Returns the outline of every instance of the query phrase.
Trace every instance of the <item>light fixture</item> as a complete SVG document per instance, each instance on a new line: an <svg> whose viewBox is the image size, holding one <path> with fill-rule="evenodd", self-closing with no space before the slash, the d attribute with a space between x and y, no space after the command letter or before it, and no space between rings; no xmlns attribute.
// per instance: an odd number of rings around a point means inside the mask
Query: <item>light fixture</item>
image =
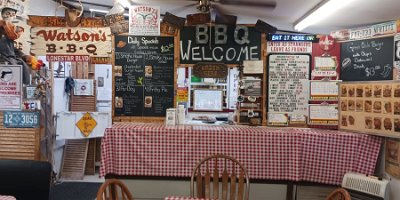
<svg viewBox="0 0 400 200"><path fill-rule="evenodd" d="M100 13L109 14L109 11L98 9L89 9L90 12L95 12ZM122 14L125 16L129 16L129 14L127 13ZM114 14L116 14L115 12Z"/></svg>
<svg viewBox="0 0 400 200"><path fill-rule="evenodd" d="M312 25L324 19L333 13L339 10L349 4L355 0L323 0L312 9L308 12L295 23L294 29L298 31L300 31L311 25Z"/></svg>

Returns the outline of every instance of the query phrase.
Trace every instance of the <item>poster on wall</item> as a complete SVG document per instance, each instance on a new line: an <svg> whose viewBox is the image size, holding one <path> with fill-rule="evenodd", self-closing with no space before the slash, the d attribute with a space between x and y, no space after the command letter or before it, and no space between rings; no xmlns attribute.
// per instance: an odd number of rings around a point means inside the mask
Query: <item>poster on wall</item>
<svg viewBox="0 0 400 200"><path fill-rule="evenodd" d="M156 36L160 36L160 7L158 6L153 6L142 5L138 6L131 6L129 10L129 34L132 35Z"/></svg>
<svg viewBox="0 0 400 200"><path fill-rule="evenodd" d="M393 81L375 81L373 82L344 82L340 84L340 102L339 100L340 115L339 128L343 130L348 130L387 136L398 136L400 132L400 101L398 100L400 97L400 83Z"/></svg>
<svg viewBox="0 0 400 200"><path fill-rule="evenodd" d="M392 176L399 179L400 177L400 140L398 139L390 138L386 138L385 155L385 171Z"/></svg>
<svg viewBox="0 0 400 200"><path fill-rule="evenodd" d="M270 54L268 57L268 76L269 74L268 83L268 113L287 113L290 118L295 118L297 119L308 115L309 82L310 67L311 61L311 56L307 54L301 54L297 55L289 54Z"/></svg>
<svg viewBox="0 0 400 200"><path fill-rule="evenodd" d="M22 67L19 65L0 65L0 110L21 110L22 108Z"/></svg>

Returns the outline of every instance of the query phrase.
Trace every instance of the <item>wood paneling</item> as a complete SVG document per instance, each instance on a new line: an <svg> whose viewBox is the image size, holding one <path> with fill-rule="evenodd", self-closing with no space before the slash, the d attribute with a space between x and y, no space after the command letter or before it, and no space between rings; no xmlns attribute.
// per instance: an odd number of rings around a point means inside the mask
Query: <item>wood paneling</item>
<svg viewBox="0 0 400 200"><path fill-rule="evenodd" d="M40 128L7 128L3 127L3 114L4 113L0 112L0 159L12 159L35 160L40 160Z"/></svg>
<svg viewBox="0 0 400 200"><path fill-rule="evenodd" d="M80 139L82 140L68 140L65 145L64 150L64 154L61 169L61 179L76 180L82 180L84 176L86 162L89 140L85 139Z"/></svg>

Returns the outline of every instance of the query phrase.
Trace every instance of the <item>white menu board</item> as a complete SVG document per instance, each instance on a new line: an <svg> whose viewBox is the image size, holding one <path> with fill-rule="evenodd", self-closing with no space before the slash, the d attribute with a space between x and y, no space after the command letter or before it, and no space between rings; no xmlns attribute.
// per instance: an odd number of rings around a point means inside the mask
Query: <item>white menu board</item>
<svg viewBox="0 0 400 200"><path fill-rule="evenodd" d="M338 121L339 117L338 112L338 105L336 104L329 104L327 105L309 105L309 110L310 114L309 115L309 124L312 125L338 125Z"/></svg>
<svg viewBox="0 0 400 200"><path fill-rule="evenodd" d="M338 100L339 90L339 82L341 81L310 81L310 100L314 100L331 101L336 101Z"/></svg>
<svg viewBox="0 0 400 200"><path fill-rule="evenodd" d="M269 73L268 92L268 112L276 112L292 114L308 115L309 73L311 56L309 55L269 54L269 68L268 75Z"/></svg>

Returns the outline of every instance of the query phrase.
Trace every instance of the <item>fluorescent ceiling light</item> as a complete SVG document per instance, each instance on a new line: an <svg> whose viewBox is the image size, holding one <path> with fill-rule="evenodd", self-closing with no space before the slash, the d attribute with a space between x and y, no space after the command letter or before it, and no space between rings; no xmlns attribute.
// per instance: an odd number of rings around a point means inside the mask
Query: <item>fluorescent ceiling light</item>
<svg viewBox="0 0 400 200"><path fill-rule="evenodd" d="M127 8L131 6L130 2L127 0L117 0L123 7Z"/></svg>
<svg viewBox="0 0 400 200"><path fill-rule="evenodd" d="M109 12L109 11L97 9L89 9L90 12L95 12L108 14ZM127 13L122 14L125 16L129 16L129 14Z"/></svg>
<svg viewBox="0 0 400 200"><path fill-rule="evenodd" d="M304 16L300 19L302 20L296 22L294 28L295 30L300 31L311 25L312 25L324 19L333 13L337 11L351 3L351 2L355 0L324 0Z"/></svg>

